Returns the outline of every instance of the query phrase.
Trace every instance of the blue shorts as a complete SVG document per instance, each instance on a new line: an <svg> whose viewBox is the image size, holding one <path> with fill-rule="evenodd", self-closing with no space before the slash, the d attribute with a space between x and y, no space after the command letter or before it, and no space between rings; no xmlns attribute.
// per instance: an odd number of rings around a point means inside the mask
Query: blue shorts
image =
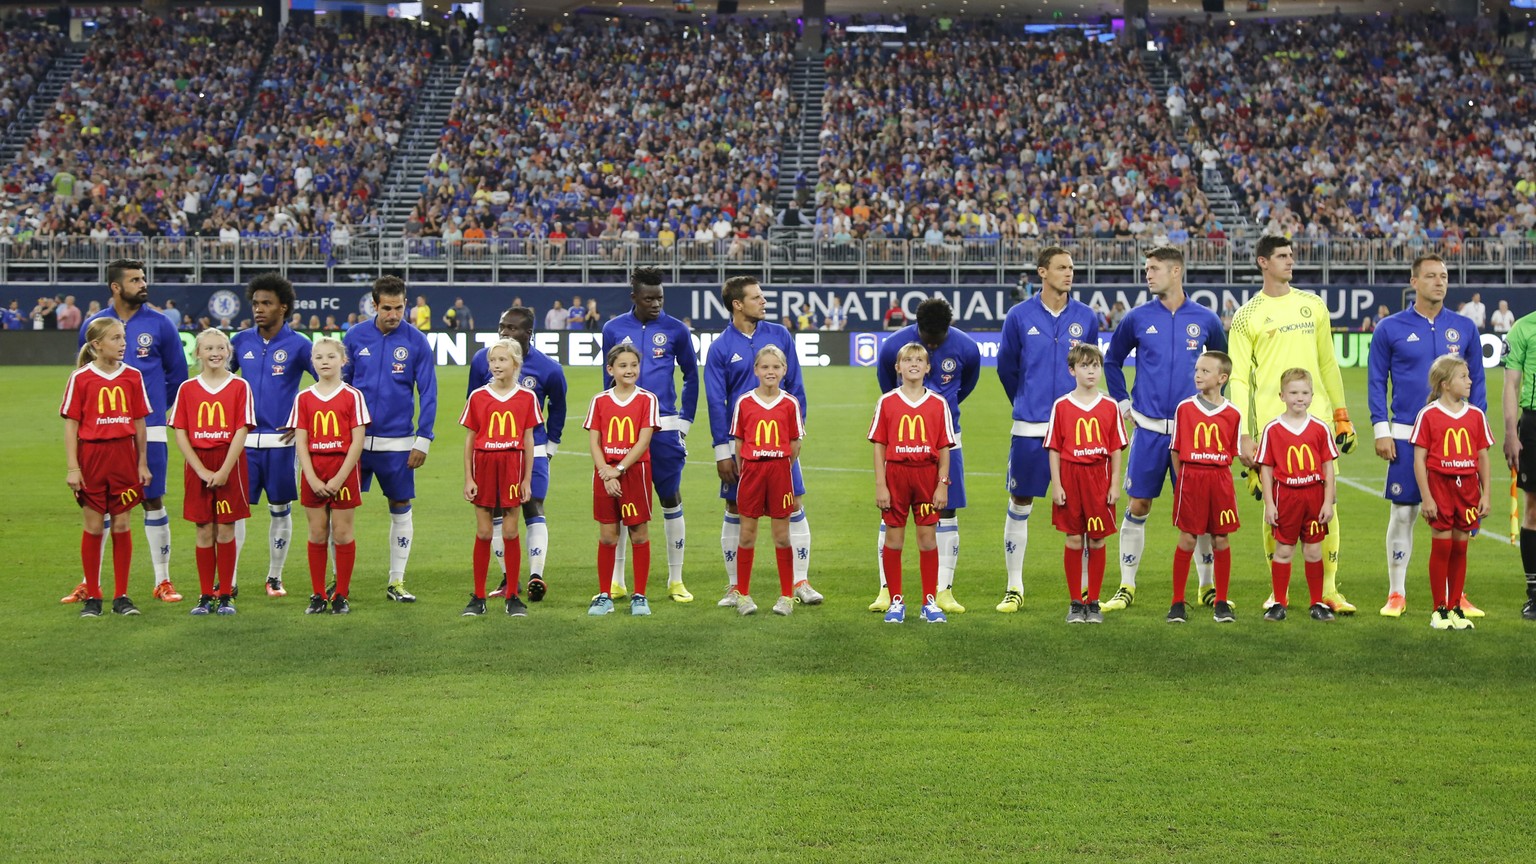
<svg viewBox="0 0 1536 864"><path fill-rule="evenodd" d="M793 492L798 497L806 494L802 473L799 461L796 459L791 462L791 475ZM729 484L722 483L719 497L734 504L737 497L737 489L739 485L739 475L738 482Z"/></svg>
<svg viewBox="0 0 1536 864"><path fill-rule="evenodd" d="M164 442L147 442L146 447L147 464L152 476L150 483L143 488L143 498L148 499L156 499L163 498L166 493L167 483L168 457L168 445Z"/></svg>
<svg viewBox="0 0 1536 864"><path fill-rule="evenodd" d="M950 462L949 475L951 482L948 493L948 509L963 509L966 505L966 499L964 477L964 466L962 450L957 447L950 450Z"/></svg>
<svg viewBox="0 0 1536 864"><path fill-rule="evenodd" d="M1395 504L1412 505L1420 505L1422 498L1414 471L1414 445L1408 440L1395 440L1396 458L1389 464L1385 482L1384 497Z"/></svg>
<svg viewBox="0 0 1536 864"><path fill-rule="evenodd" d="M409 451L371 451L364 449L360 455L361 490L366 493L370 490L373 477L377 476L381 490L389 501L409 501L415 498L414 471L408 467Z"/></svg>
<svg viewBox="0 0 1536 864"><path fill-rule="evenodd" d="M680 495L681 478L687 455L686 447L680 432L673 430L659 430L653 435L649 451L652 469L653 483L656 494L663 500L677 499Z"/></svg>
<svg viewBox="0 0 1536 864"><path fill-rule="evenodd" d="M530 495L527 500L543 500L547 497L551 477L549 456L534 456L532 468Z"/></svg>
<svg viewBox="0 0 1536 864"><path fill-rule="evenodd" d="M1172 462L1169 446L1173 437L1137 427L1132 434L1126 465L1126 493L1133 498L1152 499L1160 497L1166 478L1171 484Z"/></svg>
<svg viewBox="0 0 1536 864"><path fill-rule="evenodd" d="M1012 436L1008 462L1007 488L1011 497L1030 498L1042 497L1048 492L1050 484L1050 473L1048 453L1044 447L1043 438L1023 436Z"/></svg>
<svg viewBox="0 0 1536 864"><path fill-rule="evenodd" d="M249 504L258 504L264 493L269 504L281 504L291 502L298 499L296 447L276 447L272 448L249 448L245 450L249 481Z"/></svg>

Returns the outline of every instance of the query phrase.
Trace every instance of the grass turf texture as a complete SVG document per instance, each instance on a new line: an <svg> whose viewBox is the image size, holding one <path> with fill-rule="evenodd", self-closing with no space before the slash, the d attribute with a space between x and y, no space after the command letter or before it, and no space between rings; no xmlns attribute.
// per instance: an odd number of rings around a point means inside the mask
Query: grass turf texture
<svg viewBox="0 0 1536 864"><path fill-rule="evenodd" d="M887 626L864 608L874 594L874 511L865 432L877 389L868 369L809 371L808 510L814 533L813 582L829 599L782 621L763 610L749 621L714 606L722 587L714 471L701 461L684 476L690 546L685 579L699 600L685 607L665 600L662 549L654 554L653 618L588 620L595 538L580 421L598 372L571 369L572 412L549 506L551 595L524 620L458 618L470 585L471 508L460 499L463 369L443 370L438 442L417 480L416 539L407 583L422 600L410 607L383 600L387 514L376 490L359 513L359 564L349 618L305 617L304 519L297 513L286 599L264 597L266 515L252 520L237 617L190 619L189 605L156 602L137 514L132 592L144 616L83 621L56 600L78 581L79 517L65 486L56 408L66 369L9 368L3 408L6 479L0 588L7 616L0 659L0 859L11 861L903 861L954 860L1279 861L1522 860L1532 835L1523 802L1536 798L1535 749L1522 733L1533 694L1528 658L1536 631L1517 616L1523 593L1516 550L1489 537L1473 541L1469 594L1490 613L1473 634L1433 632L1427 625L1427 529L1421 524L1403 620L1377 617L1384 594L1382 464L1369 450L1363 369L1345 372L1362 448L1343 462L1340 491L1345 537L1341 583L1362 614L1324 627L1299 614L1280 626L1258 620L1269 580L1259 543L1260 506L1247 499L1233 552L1238 624L1220 628L1198 607L1189 626L1164 625L1173 537L1166 497L1153 511L1136 605L1099 627L1066 627L1059 534L1033 519L1023 613L1000 616L1007 406L990 371L963 410L970 482L957 594L972 610L942 626ZM192 532L172 491L174 579L195 595ZM1490 534L1508 530L1504 472L1495 469ZM758 601L773 599L772 556L758 556ZM693 454L708 460L707 425L701 419ZM180 459L172 446L172 490L179 489Z"/></svg>

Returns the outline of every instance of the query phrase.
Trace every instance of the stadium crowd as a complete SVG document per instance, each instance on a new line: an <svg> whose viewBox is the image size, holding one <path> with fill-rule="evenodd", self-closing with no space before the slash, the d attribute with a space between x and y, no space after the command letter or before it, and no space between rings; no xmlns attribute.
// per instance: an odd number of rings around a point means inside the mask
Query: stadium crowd
<svg viewBox="0 0 1536 864"><path fill-rule="evenodd" d="M30 19L23 16L13 16L5 19L0 28L0 131L5 130L20 114L48 69L61 51L64 44L63 36L52 27L33 26Z"/></svg>

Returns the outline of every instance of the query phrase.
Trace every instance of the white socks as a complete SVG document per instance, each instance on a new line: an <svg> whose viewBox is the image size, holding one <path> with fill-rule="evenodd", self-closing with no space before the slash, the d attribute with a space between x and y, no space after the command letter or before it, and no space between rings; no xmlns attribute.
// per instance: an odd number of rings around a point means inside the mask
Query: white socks
<svg viewBox="0 0 1536 864"><path fill-rule="evenodd" d="M667 544L666 558L668 569L668 584L677 584L682 583L686 533L683 506L680 504L674 508L662 507L664 531Z"/></svg>
<svg viewBox="0 0 1536 864"><path fill-rule="evenodd" d="M1197 536L1194 553L1194 562L1200 588L1203 589L1214 586L1214 554L1211 535L1206 534Z"/></svg>
<svg viewBox="0 0 1536 864"><path fill-rule="evenodd" d="M243 550L246 540L248 519L242 519L234 522L234 539L236 546L236 557L235 578L232 580L237 586L238 582L238 571L239 563L243 555Z"/></svg>
<svg viewBox="0 0 1536 864"><path fill-rule="evenodd" d="M952 590L954 582L960 545L957 517L941 517L937 528L938 560L939 565L937 586L939 591Z"/></svg>
<svg viewBox="0 0 1536 864"><path fill-rule="evenodd" d="M1122 585L1134 588L1145 545L1145 531L1146 517L1135 517L1127 510L1122 519L1119 541L1120 563L1120 581Z"/></svg>
<svg viewBox="0 0 1536 864"><path fill-rule="evenodd" d="M1411 560L1413 536L1413 531L1420 509L1418 505L1407 505L1393 503L1390 508L1389 520L1386 532L1387 569L1389 580L1389 592L1405 594L1406 575Z"/></svg>
<svg viewBox="0 0 1536 864"><path fill-rule="evenodd" d="M389 585L395 585L403 582L414 536L413 518L410 505L406 505L397 512L391 507L391 541L389 555L388 579Z"/></svg>
<svg viewBox="0 0 1536 864"><path fill-rule="evenodd" d="M612 575L613 585L622 586L627 584L625 580L627 557L626 551L629 544L629 528L621 523L619 527L619 538L615 552L614 569Z"/></svg>
<svg viewBox="0 0 1536 864"><path fill-rule="evenodd" d="M790 544L793 551L793 579L795 586L807 580L809 570L811 533L803 506L790 514L789 533Z"/></svg>
<svg viewBox="0 0 1536 864"><path fill-rule="evenodd" d="M545 574L549 535L545 516L535 516L525 519L526 537L525 544L528 560L528 578L538 577L542 579ZM517 514L513 514L513 518L517 518Z"/></svg>
<svg viewBox="0 0 1536 864"><path fill-rule="evenodd" d="M269 526L269 546L270 554L267 579L281 579L291 544L292 528L292 504L268 505L271 518ZM243 541L244 519L237 526L237 532L241 532L239 539Z"/></svg>
<svg viewBox="0 0 1536 864"><path fill-rule="evenodd" d="M887 588L886 578L883 567L884 563L884 558L883 554L885 547L885 540L887 527L882 521L879 526L877 537L877 550L876 569L879 576L880 585L882 589Z"/></svg>
<svg viewBox="0 0 1536 864"><path fill-rule="evenodd" d="M721 544L727 581L729 586L734 588L737 584L737 578L736 557L739 544L740 526L740 519L738 515L725 512L723 519L721 534Z"/></svg>
<svg viewBox="0 0 1536 864"><path fill-rule="evenodd" d="M169 567L171 551L171 535L167 511L164 507L152 511L146 510L144 517L145 533L149 548L149 553L155 578L156 585L170 580Z"/></svg>
<svg viewBox="0 0 1536 864"><path fill-rule="evenodd" d="M1023 585L1022 577L1023 567L1028 538L1028 521L1033 505L1019 505L1010 498L1004 532L1005 562L1007 577L1007 590L1022 593Z"/></svg>
<svg viewBox="0 0 1536 864"><path fill-rule="evenodd" d="M503 537L504 517L492 517L492 532L491 543L492 553L504 579L506 578L507 570L505 558L505 538Z"/></svg>

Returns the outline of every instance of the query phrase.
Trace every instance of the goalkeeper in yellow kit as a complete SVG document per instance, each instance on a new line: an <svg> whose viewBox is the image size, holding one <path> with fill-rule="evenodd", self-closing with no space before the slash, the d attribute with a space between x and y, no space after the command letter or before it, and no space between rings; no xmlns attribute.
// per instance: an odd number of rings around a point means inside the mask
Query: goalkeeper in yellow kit
<svg viewBox="0 0 1536 864"><path fill-rule="evenodd" d="M1326 423L1331 421L1339 448L1345 455L1356 449L1356 431L1349 419L1341 375L1334 351L1329 310L1319 296L1290 286L1295 258L1289 238L1269 235L1260 239L1256 250L1257 264L1263 278L1263 290L1242 306L1234 317L1229 335L1229 351L1234 367L1229 381L1230 399L1242 414L1239 456L1247 471L1250 492L1258 489L1258 471L1255 466L1256 438L1265 425L1286 410L1279 393L1282 371L1298 367L1310 372L1319 389L1309 411ZM1336 511L1324 541L1324 602L1339 614L1353 614L1356 610L1337 589L1337 573L1340 542L1339 519ZM1273 553L1274 541L1268 532L1263 532L1266 555Z"/></svg>

